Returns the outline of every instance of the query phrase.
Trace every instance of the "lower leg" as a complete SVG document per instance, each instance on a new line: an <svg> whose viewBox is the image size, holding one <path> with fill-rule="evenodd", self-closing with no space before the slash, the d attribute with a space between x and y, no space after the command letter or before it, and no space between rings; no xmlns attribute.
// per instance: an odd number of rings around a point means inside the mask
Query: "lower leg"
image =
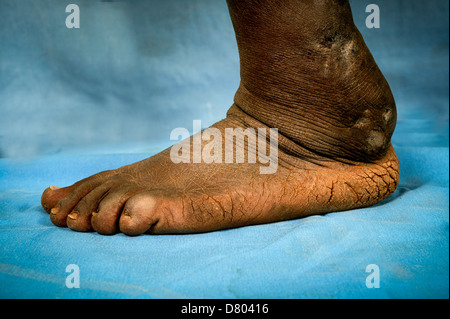
<svg viewBox="0 0 450 319"><path fill-rule="evenodd" d="M398 162L390 141L396 122L395 104L390 89L353 22L348 0L316 0L307 2L299 0L229 0L228 4L237 39L241 63L241 84L226 118L212 126L222 137L228 128L278 128L278 169L274 174L262 175L259 170L261 163L173 163L169 149L138 163L95 175L66 188L47 188L42 197L42 205L50 213L53 224L81 231L94 230L105 235L121 231L127 234L158 233L201 232L283 220L367 206L381 201L394 191L398 183ZM256 151L234 140L234 148L248 155ZM202 149L209 142L203 139Z"/></svg>
<svg viewBox="0 0 450 319"><path fill-rule="evenodd" d="M338 160L346 159L369 162L383 157L390 146L390 140L396 124L396 113L395 102L388 84L376 64L361 35L354 24L350 6L347 0L308 1L292 0L279 1L261 0L228 0L231 16L236 33L241 62L241 85L234 100L241 110L272 127L277 127L280 133L298 145L297 154L303 154L305 148L317 155Z"/></svg>

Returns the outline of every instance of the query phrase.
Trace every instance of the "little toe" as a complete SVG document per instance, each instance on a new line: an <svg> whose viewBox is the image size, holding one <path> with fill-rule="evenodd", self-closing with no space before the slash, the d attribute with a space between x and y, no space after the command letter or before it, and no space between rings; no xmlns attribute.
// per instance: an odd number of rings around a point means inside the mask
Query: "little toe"
<svg viewBox="0 0 450 319"><path fill-rule="evenodd" d="M111 176L115 174L114 169L109 171L104 171L81 180L70 186L66 187L60 187L51 185L46 189L44 191L41 197L41 204L44 209L49 213L51 212L52 208L55 208L59 201L68 196L76 189L81 185L85 183L96 179L100 179L106 177Z"/></svg>
<svg viewBox="0 0 450 319"><path fill-rule="evenodd" d="M76 187L77 186L62 187L58 187L50 185L45 191L44 191L41 197L41 204L44 209L49 213L51 212L51 209L55 207L60 200L68 196Z"/></svg>

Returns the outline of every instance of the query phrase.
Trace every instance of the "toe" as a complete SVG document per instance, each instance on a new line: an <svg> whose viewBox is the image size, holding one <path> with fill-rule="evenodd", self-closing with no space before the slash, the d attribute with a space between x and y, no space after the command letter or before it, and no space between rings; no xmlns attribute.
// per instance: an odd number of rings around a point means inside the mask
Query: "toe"
<svg viewBox="0 0 450 319"><path fill-rule="evenodd" d="M110 182L106 182L93 190L80 200L73 209L68 215L66 221L68 227L73 230L78 231L86 232L92 230L91 219L92 214L97 208L98 204L103 196L110 190L112 185Z"/></svg>
<svg viewBox="0 0 450 319"><path fill-rule="evenodd" d="M51 209L55 207L59 201L65 197L66 197L77 187L73 186L67 187L62 188L53 186L49 186L43 193L41 199L41 204L44 209L49 213L51 212Z"/></svg>
<svg viewBox="0 0 450 319"><path fill-rule="evenodd" d="M108 171L101 172L79 181L71 186L65 187L49 186L43 193L41 197L41 205L49 214L53 208L55 208L58 203L64 198L68 196L76 189L81 185L85 183L93 180L110 176L115 174L116 172L112 170Z"/></svg>
<svg viewBox="0 0 450 319"><path fill-rule="evenodd" d="M119 232L119 218L125 204L128 199L141 190L133 186L122 186L110 192L102 199L98 205L97 211L92 215L91 222L93 229L97 232L101 234L107 235L114 234Z"/></svg>
<svg viewBox="0 0 450 319"><path fill-rule="evenodd" d="M153 192L147 191L138 194L130 198L126 203L120 217L119 223L120 231L128 235L139 235L148 232L152 232L152 230L160 220L161 212L166 201L164 197L157 195Z"/></svg>
<svg viewBox="0 0 450 319"><path fill-rule="evenodd" d="M53 223L57 226L63 227L67 226L67 218L68 214L72 212L75 207L80 201L84 197L88 194L94 189L103 183L104 179L100 178L87 181L81 184L70 192L70 194L63 198L57 203L55 207L51 209L50 214L50 218Z"/></svg>

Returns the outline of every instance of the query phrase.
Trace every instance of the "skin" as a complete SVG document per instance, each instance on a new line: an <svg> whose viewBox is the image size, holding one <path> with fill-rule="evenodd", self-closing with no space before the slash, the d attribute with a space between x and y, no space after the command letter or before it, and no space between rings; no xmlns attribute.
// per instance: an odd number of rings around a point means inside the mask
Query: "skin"
<svg viewBox="0 0 450 319"><path fill-rule="evenodd" d="M113 234L120 232L130 235L176 233L197 233L291 219L370 206L383 200L395 191L399 181L399 164L390 140L396 124L395 102L388 84L354 24L349 3L343 0L227 0L239 49L241 68L241 84L225 119L211 126L220 131L225 140L225 128L278 128L278 170L273 174L260 174L261 163L174 163L170 157L170 148L141 162L97 174L64 188L49 186L42 195L42 205L55 225L78 231L95 231L101 234ZM236 149L242 150L247 156L256 151L246 144L234 142ZM202 140L202 147L208 144L209 140Z"/></svg>

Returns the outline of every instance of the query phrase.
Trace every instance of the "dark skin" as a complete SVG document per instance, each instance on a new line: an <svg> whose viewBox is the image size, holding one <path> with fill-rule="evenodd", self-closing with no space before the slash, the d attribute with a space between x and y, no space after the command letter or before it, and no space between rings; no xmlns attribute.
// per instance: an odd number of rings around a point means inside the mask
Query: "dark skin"
<svg viewBox="0 0 450 319"><path fill-rule="evenodd" d="M394 192L399 181L399 164L390 140L396 124L396 109L391 90L354 24L349 2L341 0L227 0L238 44L241 68L241 84L226 118L212 126L222 133L228 128L278 128L278 168L275 174L260 174L261 163L173 163L169 149L140 162L111 171L102 172L64 188L50 187L42 194L42 205L50 214L51 221L56 225L79 231L95 231L101 234L113 234L120 232L130 235L172 233L196 233L285 220L369 206L378 203ZM237 144L247 154L255 151L244 144Z"/></svg>

